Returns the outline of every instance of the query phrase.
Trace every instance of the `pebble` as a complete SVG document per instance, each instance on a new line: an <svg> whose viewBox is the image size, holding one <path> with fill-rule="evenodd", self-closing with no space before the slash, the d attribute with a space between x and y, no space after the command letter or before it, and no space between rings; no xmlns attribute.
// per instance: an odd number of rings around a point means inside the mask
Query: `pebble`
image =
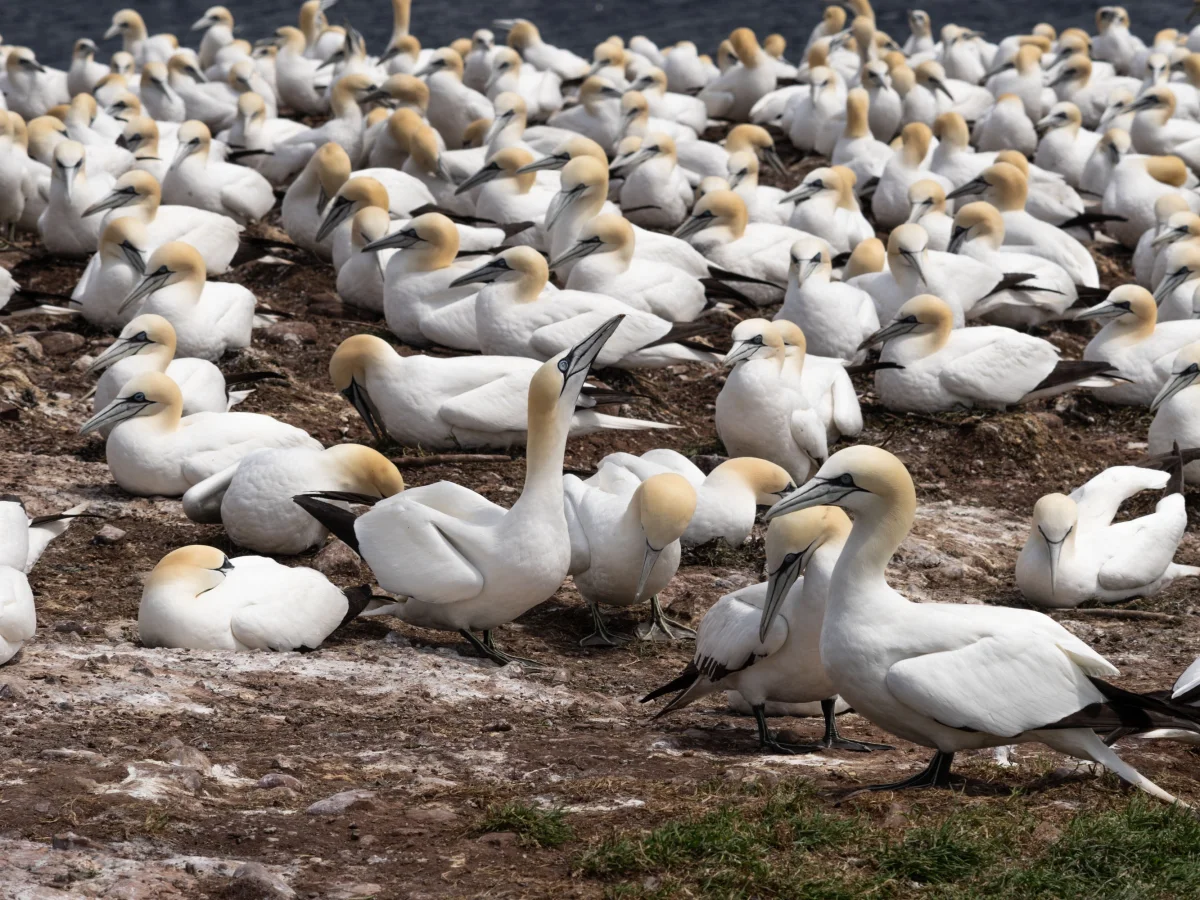
<svg viewBox="0 0 1200 900"><path fill-rule="evenodd" d="M409 639L400 633L395 631L389 631L384 638L385 643L401 647L411 647L412 643Z"/></svg>
<svg viewBox="0 0 1200 900"><path fill-rule="evenodd" d="M412 822L429 825L455 824L459 821L460 817L450 809L440 806L432 806L411 809L406 812L405 818Z"/></svg>
<svg viewBox="0 0 1200 900"><path fill-rule="evenodd" d="M0 684L0 700L16 701L24 698L24 692L20 689L10 683Z"/></svg>
<svg viewBox="0 0 1200 900"><path fill-rule="evenodd" d="M315 325L309 322L295 321L283 321L271 324L262 330L264 339L271 343L294 343L298 341L305 344L316 344L319 334Z"/></svg>
<svg viewBox="0 0 1200 900"><path fill-rule="evenodd" d="M375 792L363 790L348 790L333 795L313 803L305 810L308 815L341 815L351 810L372 808Z"/></svg>
<svg viewBox="0 0 1200 900"><path fill-rule="evenodd" d="M72 364L72 368L81 372L86 372L96 358L88 353L75 360Z"/></svg>
<svg viewBox="0 0 1200 900"><path fill-rule="evenodd" d="M12 341L13 346L22 351L30 358L37 361L42 361L46 355L42 346L35 337L29 334L21 334L14 337Z"/></svg>
<svg viewBox="0 0 1200 900"><path fill-rule="evenodd" d="M98 545L113 545L121 541L126 535L125 531L110 524L106 524L99 529L92 538L92 543Z"/></svg>
<svg viewBox="0 0 1200 900"><path fill-rule="evenodd" d="M372 883L358 883L347 885L337 885L327 892L322 893L322 900L366 900L366 898L381 897L385 895L383 886ZM386 861L386 858L378 857L371 858Z"/></svg>
<svg viewBox="0 0 1200 900"><path fill-rule="evenodd" d="M483 835L476 842L497 847L510 846L516 843L518 835L513 832L494 832Z"/></svg>
<svg viewBox="0 0 1200 900"><path fill-rule="evenodd" d="M197 770L206 774L211 772L212 764L205 754L198 749L185 745L179 738L170 738L157 748L158 758L172 765Z"/></svg>
<svg viewBox="0 0 1200 900"><path fill-rule="evenodd" d="M93 843L89 838L79 836L72 832L67 832L60 834L54 835L52 839L51 845L54 850L66 851L92 847Z"/></svg>
<svg viewBox="0 0 1200 900"><path fill-rule="evenodd" d="M339 541L334 541L329 543L312 558L311 567L335 581L343 580L354 581L361 579L362 575L360 558L345 544Z"/></svg>
<svg viewBox="0 0 1200 900"><path fill-rule="evenodd" d="M293 776L281 773L272 772L261 777L256 784L259 789L266 789L280 787L285 787L297 791L302 790L302 784L299 779Z"/></svg>
<svg viewBox="0 0 1200 900"><path fill-rule="evenodd" d="M259 896L275 898L292 898L297 896L295 891L291 888L283 878L273 872L263 864L255 862L244 862L236 869L233 875L233 880L247 883L263 893Z"/></svg>
<svg viewBox="0 0 1200 900"><path fill-rule="evenodd" d="M482 731L486 733L499 732L509 732L513 730L513 726L504 719L489 723L483 727Z"/></svg>
<svg viewBox="0 0 1200 900"><path fill-rule="evenodd" d="M79 351L86 343L85 338L81 335L69 332L53 331L40 336L38 341L45 353L54 356L60 356Z"/></svg>

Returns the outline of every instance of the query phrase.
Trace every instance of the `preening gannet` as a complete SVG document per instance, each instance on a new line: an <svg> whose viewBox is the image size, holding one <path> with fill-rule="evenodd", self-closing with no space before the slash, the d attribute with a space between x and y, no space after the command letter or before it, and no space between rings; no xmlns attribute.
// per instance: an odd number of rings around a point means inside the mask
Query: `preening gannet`
<svg viewBox="0 0 1200 900"><path fill-rule="evenodd" d="M368 587L351 589L344 593L315 569L285 566L269 558L250 556L231 559L215 547L192 545L176 549L162 558L146 579L139 607L138 624L140 640L146 647L172 647L197 650L316 650L331 633L362 610L370 596Z"/></svg>
<svg viewBox="0 0 1200 900"><path fill-rule="evenodd" d="M514 658L496 648L491 632L547 599L557 590L569 571L572 552L564 508L562 465L566 442L579 396L591 365L621 322L616 316L576 345L543 363L529 382L527 415L528 429L526 476L523 492L510 510L496 505L466 488L447 481L409 489L380 502L359 518L314 496L300 496L295 500L362 556L384 589L405 598L387 609L417 626L458 632L482 654L504 665ZM483 640L476 638L472 631L483 631Z"/></svg>
<svg viewBox="0 0 1200 900"><path fill-rule="evenodd" d="M863 751L891 749L882 745L843 739L838 733L834 719L836 691L821 662L820 640L831 575L852 527L845 513L835 507L822 507L776 518L768 528L766 542L768 581L723 596L704 616L697 633L695 655L680 676L642 698L642 703L678 691L657 718L719 690L738 691L750 706L757 723L760 749L768 752L793 753L829 749ZM765 704L813 702L820 701L825 720L824 737L810 746L781 743L767 728Z"/></svg>
<svg viewBox="0 0 1200 900"><path fill-rule="evenodd" d="M768 512L768 519L820 505L839 505L854 515L854 526L831 576L820 645L821 661L840 695L861 715L894 734L937 751L927 770L915 776L874 790L948 786L952 758L957 751L1037 741L1063 753L1100 763L1124 780L1169 803L1177 800L1119 758L1093 730L1112 729L1131 719L1200 730L1192 712L1110 686L1100 677L1119 673L1111 664L1055 621L1039 613L1009 608L910 602L886 583L885 567L912 527L916 506L915 489L905 466L886 450L861 444L833 454L813 479Z"/></svg>

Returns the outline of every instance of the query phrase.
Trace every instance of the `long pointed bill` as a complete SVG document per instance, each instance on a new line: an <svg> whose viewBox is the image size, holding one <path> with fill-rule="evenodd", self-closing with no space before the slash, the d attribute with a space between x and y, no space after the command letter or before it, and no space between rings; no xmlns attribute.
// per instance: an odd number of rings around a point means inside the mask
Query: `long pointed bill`
<svg viewBox="0 0 1200 900"><path fill-rule="evenodd" d="M777 151L773 146L762 149L762 155L763 159L776 174L783 176L788 174L787 169Z"/></svg>
<svg viewBox="0 0 1200 900"><path fill-rule="evenodd" d="M127 240L121 243L120 247L122 254L130 266L136 271L139 276L144 275L145 271L145 257L141 250Z"/></svg>
<svg viewBox="0 0 1200 900"><path fill-rule="evenodd" d="M377 443L384 443L384 434L378 413L366 390L359 385L356 380L352 379L350 384L342 393L358 413Z"/></svg>
<svg viewBox="0 0 1200 900"><path fill-rule="evenodd" d="M75 191L75 179L78 173L78 165L71 167L61 167L61 171L67 202L72 203Z"/></svg>
<svg viewBox="0 0 1200 900"><path fill-rule="evenodd" d="M983 194L987 189L988 183L981 178L976 178L951 191L947 196L947 200L957 199L961 197Z"/></svg>
<svg viewBox="0 0 1200 900"><path fill-rule="evenodd" d="M571 158L569 154L565 153L549 155L535 161L519 168L516 174L526 174L524 173L546 170L556 170L564 168Z"/></svg>
<svg viewBox="0 0 1200 900"><path fill-rule="evenodd" d="M908 223L915 223L919 221L933 205L933 201L927 199L914 204L911 209L910 214L907 220Z"/></svg>
<svg viewBox="0 0 1200 900"><path fill-rule="evenodd" d="M804 560L803 554L795 553L787 556L781 566L769 575L766 596L759 626L759 642L764 642L772 624L789 592L800 574Z"/></svg>
<svg viewBox="0 0 1200 900"><path fill-rule="evenodd" d="M933 78L935 79L930 79L930 83L933 84L935 91L939 91L946 95L953 103L956 99L947 86L941 79Z"/></svg>
<svg viewBox="0 0 1200 900"><path fill-rule="evenodd" d="M1152 247L1156 249L1177 242L1188 234L1188 230L1185 226L1168 229L1158 236L1152 242Z"/></svg>
<svg viewBox="0 0 1200 900"><path fill-rule="evenodd" d="M803 183L781 197L779 203L793 202L799 204L804 202L814 196L822 190L822 186L814 183Z"/></svg>
<svg viewBox="0 0 1200 900"><path fill-rule="evenodd" d="M723 364L727 366L732 366L738 363L752 358L762 346L761 342L751 341L739 341L732 346L725 356Z"/></svg>
<svg viewBox="0 0 1200 900"><path fill-rule="evenodd" d="M685 239L711 226L714 222L714 217L709 211L698 215L692 215L687 219L677 228L673 234L674 237Z"/></svg>
<svg viewBox="0 0 1200 900"><path fill-rule="evenodd" d="M145 332L141 332L130 338L119 338L111 345L87 367L87 373L92 374L99 372L120 360L136 355L156 342L147 339Z"/></svg>
<svg viewBox="0 0 1200 900"><path fill-rule="evenodd" d="M481 266L454 280L447 286L452 288L475 283L491 283L512 270L501 256L490 260Z"/></svg>
<svg viewBox="0 0 1200 900"><path fill-rule="evenodd" d="M1047 545L1051 587L1051 593L1052 597L1056 593L1057 585L1057 577L1060 565L1061 552L1066 538L1056 541L1052 541L1043 534L1045 540Z"/></svg>
<svg viewBox="0 0 1200 900"><path fill-rule="evenodd" d="M547 208L544 218L544 229L551 229L561 216L582 194L585 189L585 185L580 184L569 190L560 190L551 200Z"/></svg>
<svg viewBox="0 0 1200 900"><path fill-rule="evenodd" d="M895 322L877 331L868 337L860 344L858 349L862 350L877 345L881 345L893 338L912 332L919 323L906 320Z"/></svg>
<svg viewBox="0 0 1200 900"><path fill-rule="evenodd" d="M572 386L575 396L571 398L572 406L578 397L589 370L608 340L612 337L624 318L623 314L613 317L568 351L558 363L559 370L563 373L564 381L560 396L567 392L568 386Z"/></svg>
<svg viewBox="0 0 1200 900"><path fill-rule="evenodd" d="M863 490L852 484L843 484L840 479L828 479L817 476L801 487L795 492L771 507L764 515L764 520L768 521L785 514L824 505L836 505L847 496Z"/></svg>
<svg viewBox="0 0 1200 900"><path fill-rule="evenodd" d="M210 17L204 16L193 23L190 29L192 31L204 30L211 26L214 22Z"/></svg>
<svg viewBox="0 0 1200 900"><path fill-rule="evenodd" d="M136 194L122 191L113 191L106 196L83 211L82 217L87 217L102 211L119 208L126 205L135 199Z"/></svg>
<svg viewBox="0 0 1200 900"><path fill-rule="evenodd" d="M549 267L552 271L567 263L584 258L602 249L604 244L598 237L577 242L573 247L549 263Z"/></svg>
<svg viewBox="0 0 1200 900"><path fill-rule="evenodd" d="M506 127L510 124L514 116L514 112L510 110L494 118L485 135L482 142L484 146L489 145L494 138Z"/></svg>
<svg viewBox="0 0 1200 900"><path fill-rule="evenodd" d="M1183 371L1175 374L1163 387L1155 397L1150 406L1152 412L1157 411L1159 407L1175 395L1189 387L1200 378L1200 367L1193 363Z"/></svg>
<svg viewBox="0 0 1200 900"><path fill-rule="evenodd" d="M455 189L455 195L459 195L478 186L495 179L502 174L501 166L493 162L486 165L464 181Z"/></svg>
<svg viewBox="0 0 1200 900"><path fill-rule="evenodd" d="M319 242L323 240L340 224L350 217L354 208L354 202L345 197L339 196L334 198L324 219L315 236L315 240Z"/></svg>
<svg viewBox="0 0 1200 900"><path fill-rule="evenodd" d="M922 265L920 255L915 252L902 250L901 254L912 268L916 271L918 278L922 284L927 284Z"/></svg>
<svg viewBox="0 0 1200 900"><path fill-rule="evenodd" d="M1164 277L1155 291L1153 296L1156 304L1161 305L1164 299L1170 295L1175 289L1186 282L1191 275L1190 269L1182 268L1175 272L1171 273Z"/></svg>
<svg viewBox="0 0 1200 900"><path fill-rule="evenodd" d="M192 141L180 143L168 170L174 170L189 156L196 150L199 145L198 142Z"/></svg>
<svg viewBox="0 0 1200 900"><path fill-rule="evenodd" d="M374 252L386 249L409 249L422 242L423 240L414 229L406 228L369 243L363 247L363 252Z"/></svg>
<svg viewBox="0 0 1200 900"><path fill-rule="evenodd" d="M958 254L966 240L969 230L960 226L953 226L951 237L947 247L947 252L954 254Z"/></svg>
<svg viewBox="0 0 1200 900"><path fill-rule="evenodd" d="M610 172L635 168L642 163L653 157L657 151L648 149L641 149L623 159L615 159L610 166Z"/></svg>
<svg viewBox="0 0 1200 900"><path fill-rule="evenodd" d="M119 308L118 312L123 312L134 303L154 293L166 285L174 273L164 267L159 268L155 273L145 276L124 300Z"/></svg>
<svg viewBox="0 0 1200 900"><path fill-rule="evenodd" d="M642 567L635 592L635 602L640 602L647 582L662 552L662 549L655 549L647 542L644 554Z"/></svg>
<svg viewBox="0 0 1200 900"><path fill-rule="evenodd" d="M136 416L154 401L118 397L107 406L85 422L80 429L80 434L86 434L104 427L114 425Z"/></svg>
<svg viewBox="0 0 1200 900"><path fill-rule="evenodd" d="M1124 314L1127 310L1115 306L1106 300L1094 306L1076 313L1075 318L1077 320L1114 318Z"/></svg>
<svg viewBox="0 0 1200 900"><path fill-rule="evenodd" d="M807 279L810 275L818 269L822 263L822 259L820 254L804 262L799 274L799 280L802 282Z"/></svg>

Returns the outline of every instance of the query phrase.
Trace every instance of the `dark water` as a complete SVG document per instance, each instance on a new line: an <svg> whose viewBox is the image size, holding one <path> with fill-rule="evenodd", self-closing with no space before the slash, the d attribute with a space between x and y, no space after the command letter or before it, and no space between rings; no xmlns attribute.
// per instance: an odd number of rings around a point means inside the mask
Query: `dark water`
<svg viewBox="0 0 1200 900"><path fill-rule="evenodd" d="M709 52L736 26L751 25L761 37L775 31L788 38L792 55L802 46L825 4L808 0L767 0L755 4L713 0L497 0L492 2L413 0L412 29L425 46L440 45L488 25L491 17L524 17L538 23L546 41L571 48L590 58L592 46L614 33L630 36L641 32L662 45L687 38ZM1027 30L1040 21L1049 21L1059 29L1076 24L1092 31L1097 0L1056 0L1050 4L1027 0L981 0L972 4L956 0L915 0L911 3L879 1L874 4L880 26L901 41L907 36L906 9L916 5L931 13L936 29L950 21L980 29L993 38ZM66 68L74 38L88 35L99 42L120 2L86 3L79 0L8 0L0 6L0 31L5 43L31 46L43 62ZM204 0L138 0L136 4L151 32L172 31L189 46L197 46L200 34L186 31L211 3ZM225 0L237 20L238 36L252 41L269 34L280 24L295 24L299 4L269 0ZM328 14L335 25L348 20L366 35L371 52L382 52L391 34L391 7L388 0L341 0ZM1191 0L1127 0L1135 31L1147 38L1160 28L1184 26ZM119 39L102 44L102 55L119 48Z"/></svg>

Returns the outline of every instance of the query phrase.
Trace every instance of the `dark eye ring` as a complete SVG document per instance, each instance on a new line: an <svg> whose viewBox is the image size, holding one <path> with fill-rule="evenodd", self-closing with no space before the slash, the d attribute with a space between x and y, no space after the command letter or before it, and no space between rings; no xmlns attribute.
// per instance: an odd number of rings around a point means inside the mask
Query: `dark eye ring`
<svg viewBox="0 0 1200 900"><path fill-rule="evenodd" d="M136 402L145 402L146 400L144 393L140 391L131 396L130 400Z"/></svg>
<svg viewBox="0 0 1200 900"><path fill-rule="evenodd" d="M565 358L558 362L557 367L561 372L567 372L569 368L569 361Z"/></svg>

